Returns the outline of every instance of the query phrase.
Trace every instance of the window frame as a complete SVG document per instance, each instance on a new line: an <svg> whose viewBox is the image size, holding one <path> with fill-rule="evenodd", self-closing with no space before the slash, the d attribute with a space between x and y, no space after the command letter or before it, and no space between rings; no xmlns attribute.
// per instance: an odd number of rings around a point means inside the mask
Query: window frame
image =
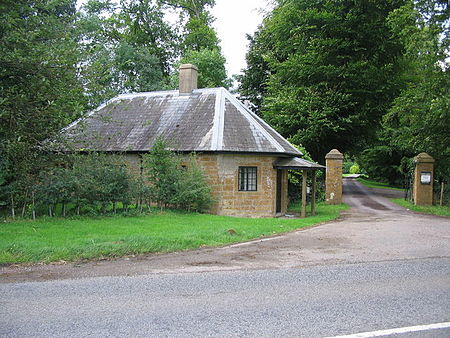
<svg viewBox="0 0 450 338"><path fill-rule="evenodd" d="M258 167L256 166L239 166L238 169L238 191L247 192L254 192L258 191ZM244 186L242 183L242 179L244 179ZM250 189L253 187L254 185L254 189ZM254 178L252 177L254 174ZM252 176L248 175L251 174ZM249 180L252 179L252 181Z"/></svg>

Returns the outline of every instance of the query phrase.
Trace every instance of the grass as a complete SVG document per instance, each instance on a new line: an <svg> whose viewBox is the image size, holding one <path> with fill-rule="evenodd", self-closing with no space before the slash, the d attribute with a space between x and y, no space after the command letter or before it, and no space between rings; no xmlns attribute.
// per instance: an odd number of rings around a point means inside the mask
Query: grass
<svg viewBox="0 0 450 338"><path fill-rule="evenodd" d="M366 179L362 178L357 178L357 181L369 188L374 188L391 189L395 190L404 191L404 189L402 188L392 186L388 186L390 185L386 183L382 183L371 180Z"/></svg>
<svg viewBox="0 0 450 338"><path fill-rule="evenodd" d="M147 253L180 251L207 246L220 246L285 232L309 226L337 218L342 210L346 209L346 205L330 206L319 203L316 216L303 219L287 219L273 218L251 219L169 211L142 216L126 217L119 216L107 217L67 219L59 218L41 218L35 221L27 220L0 223L0 264L28 263L64 261L73 261ZM230 234L228 229L234 229L235 235Z"/></svg>
<svg viewBox="0 0 450 338"><path fill-rule="evenodd" d="M401 199L392 199L393 202L403 207L416 212L435 215L442 216L450 217L450 207L448 206L419 206L415 205L409 201L399 198Z"/></svg>

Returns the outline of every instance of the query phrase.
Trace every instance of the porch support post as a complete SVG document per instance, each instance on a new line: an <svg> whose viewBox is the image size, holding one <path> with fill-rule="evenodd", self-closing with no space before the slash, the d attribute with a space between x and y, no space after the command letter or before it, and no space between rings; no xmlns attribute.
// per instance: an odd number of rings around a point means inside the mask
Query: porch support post
<svg viewBox="0 0 450 338"><path fill-rule="evenodd" d="M313 170L312 173L312 182L311 199L311 216L314 216L315 214L315 208L316 190L316 170Z"/></svg>
<svg viewBox="0 0 450 338"><path fill-rule="evenodd" d="M303 170L302 174L303 178L302 183L302 197L301 214L301 218L305 218L306 216L306 204L307 186L307 171L305 170Z"/></svg>

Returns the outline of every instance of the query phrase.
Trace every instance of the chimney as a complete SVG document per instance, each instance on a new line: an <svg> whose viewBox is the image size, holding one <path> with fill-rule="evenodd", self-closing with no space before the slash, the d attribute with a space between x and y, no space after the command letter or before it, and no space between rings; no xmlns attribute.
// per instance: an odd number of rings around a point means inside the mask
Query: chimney
<svg viewBox="0 0 450 338"><path fill-rule="evenodd" d="M194 89L197 89L197 85L198 69L195 65L189 64L182 64L179 69L179 91L180 95L187 95L191 94Z"/></svg>

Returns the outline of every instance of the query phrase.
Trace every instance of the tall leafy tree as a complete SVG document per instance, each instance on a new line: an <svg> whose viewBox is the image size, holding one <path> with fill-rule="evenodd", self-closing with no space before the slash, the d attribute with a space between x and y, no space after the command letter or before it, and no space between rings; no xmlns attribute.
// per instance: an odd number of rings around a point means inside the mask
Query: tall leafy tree
<svg viewBox="0 0 450 338"><path fill-rule="evenodd" d="M165 87L171 66L178 52L178 40L173 28L164 19L164 12L156 1L148 0L143 1L131 0L124 0L118 5L108 0L90 0L82 9L78 23L80 38L80 47L83 52L83 60L80 64L81 72L81 79L90 101L90 106L93 107L119 93L157 90Z"/></svg>
<svg viewBox="0 0 450 338"><path fill-rule="evenodd" d="M390 23L394 32L401 40L405 47L405 53L402 59L403 75L407 82L405 87L395 101L393 106L384 118L385 140L391 147L399 149L405 153L416 154L420 152L427 152L437 160L438 175L442 178L450 179L450 66L448 55L450 42L450 9L447 1L437 1L425 0L415 1L411 0L391 14Z"/></svg>
<svg viewBox="0 0 450 338"><path fill-rule="evenodd" d="M402 52L402 46L397 39L392 38L387 20L389 13L403 4L404 0L280 0L277 7L266 19L252 40L251 49L247 56L248 66L244 74L242 85L244 93L256 89L255 97L260 98L262 115L285 136L306 147L315 160L323 161L325 153L336 146L345 152L356 151L364 146L373 138L383 116L398 93L399 86L397 58Z"/></svg>
<svg viewBox="0 0 450 338"><path fill-rule="evenodd" d="M181 48L181 58L180 63L191 63L196 65L199 70L199 77L198 84L200 88L207 87L218 87L220 86L228 88L231 84L227 77L225 66L226 60L221 51L217 34L212 26L213 18L208 9L215 5L215 0L159 0L164 4L173 8L180 10L180 16L181 22L185 22L180 46ZM172 76L172 87L177 86L178 76L176 69Z"/></svg>
<svg viewBox="0 0 450 338"><path fill-rule="evenodd" d="M193 50L196 51L200 51L203 49L218 49L219 40L215 31L212 27L213 18L209 12L209 9L215 5L215 0L160 0L161 3L180 10L181 19L187 18L184 27L182 47L184 52Z"/></svg>
<svg viewBox="0 0 450 338"><path fill-rule="evenodd" d="M26 189L26 178L36 172L41 165L45 165L45 154L42 150L42 142L56 133L64 126L80 115L84 104L82 88L77 79L77 66L78 59L77 46L74 37L75 1L69 0L9 1L11 0L0 1L0 159L1 173L0 182L5 185L20 181Z"/></svg>

